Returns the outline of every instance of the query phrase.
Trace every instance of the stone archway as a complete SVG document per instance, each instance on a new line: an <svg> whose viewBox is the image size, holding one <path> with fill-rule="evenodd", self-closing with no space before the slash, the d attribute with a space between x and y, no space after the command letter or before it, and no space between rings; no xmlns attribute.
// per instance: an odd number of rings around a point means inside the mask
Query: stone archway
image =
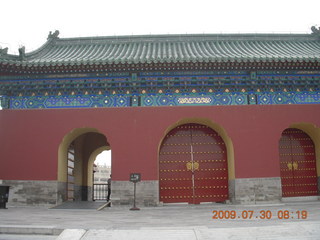
<svg viewBox="0 0 320 240"><path fill-rule="evenodd" d="M58 191L59 203L67 200L74 201L85 201L92 200L92 166L93 164L92 157L100 148L110 148L110 146L105 135L101 134L98 130L91 128L78 128L80 129L75 129L66 135L60 145L58 155L59 156L58 163ZM71 147L73 151L70 151ZM69 166L71 161L71 167Z"/></svg>

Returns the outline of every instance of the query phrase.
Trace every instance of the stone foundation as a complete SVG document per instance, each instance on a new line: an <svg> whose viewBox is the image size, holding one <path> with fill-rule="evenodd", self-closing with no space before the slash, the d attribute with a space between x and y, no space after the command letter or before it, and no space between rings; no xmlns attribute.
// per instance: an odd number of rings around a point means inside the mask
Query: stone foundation
<svg viewBox="0 0 320 240"><path fill-rule="evenodd" d="M282 195L281 184L281 180L280 176L275 178L250 178L236 179L232 181L234 181L234 197L230 195L230 199L232 203L239 204L247 204L270 203L276 203L281 201ZM230 185L232 186L233 184L228 184ZM230 188L229 191L230 193Z"/></svg>
<svg viewBox="0 0 320 240"><path fill-rule="evenodd" d="M57 196L57 204L61 204L63 202L67 200L67 186L66 182L58 182L57 184L58 189Z"/></svg>
<svg viewBox="0 0 320 240"><path fill-rule="evenodd" d="M58 181L38 181L16 180L3 180L3 185L10 185L9 194L9 200L7 204L8 207L13 206L45 206L49 207L54 206L58 203L59 198L58 197Z"/></svg>
<svg viewBox="0 0 320 240"><path fill-rule="evenodd" d="M235 180L233 179L234 180L229 180L228 185L229 201L226 202L230 202L231 201L232 203L235 198Z"/></svg>
<svg viewBox="0 0 320 240"><path fill-rule="evenodd" d="M137 183L136 184L136 204L139 208L139 206L157 206L159 203L159 181L142 181ZM111 200L113 205L133 205L134 187L134 183L127 181L112 181Z"/></svg>
<svg viewBox="0 0 320 240"><path fill-rule="evenodd" d="M41 206L52 207L62 203L67 200L67 191L65 182L49 181L34 181L12 180L3 180L2 183L10 186L9 195L9 200L6 206ZM75 185L75 201L92 201L92 187L83 186L79 186Z"/></svg>
<svg viewBox="0 0 320 240"><path fill-rule="evenodd" d="M87 186L80 186L75 184L74 187L74 200L77 201L92 201L92 189ZM89 194L91 193L91 195ZM90 193L89 192L90 190Z"/></svg>
<svg viewBox="0 0 320 240"><path fill-rule="evenodd" d="M87 201L93 201L93 187L89 186L85 187L87 188Z"/></svg>
<svg viewBox="0 0 320 240"><path fill-rule="evenodd" d="M8 207L13 206L44 206L51 207L66 201L66 183L54 181L34 181L12 180L3 180L2 184L10 186ZM275 178L248 178L229 180L229 199L234 204L248 204L271 203L276 203L280 202L282 198L281 179L277 177ZM159 181L141 181L136 184L136 206L159 206ZM113 205L124 205L133 206L134 184L128 181L112 181L112 187L111 200ZM79 190L77 196L77 201L86 200L92 201L92 188L88 187L78 186ZM318 188L320 193L320 176L318 179Z"/></svg>

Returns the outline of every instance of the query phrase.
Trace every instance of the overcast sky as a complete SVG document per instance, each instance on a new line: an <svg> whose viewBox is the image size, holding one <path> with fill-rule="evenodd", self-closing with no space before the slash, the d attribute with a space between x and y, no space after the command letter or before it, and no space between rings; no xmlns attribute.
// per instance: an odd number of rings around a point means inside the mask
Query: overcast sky
<svg viewBox="0 0 320 240"><path fill-rule="evenodd" d="M37 49L46 41L49 31L60 30L60 37L73 37L96 36L153 34L217 33L311 33L310 26L315 25L320 26L320 0L266 0L262 1L256 0L224 0L220 1L210 0L100 0L91 0L87 1L79 0L3 0L0 4L0 47L9 47L9 52L17 54L19 46L25 46L27 52Z"/></svg>
<svg viewBox="0 0 320 240"><path fill-rule="evenodd" d="M111 165L111 150L107 150L109 151L104 151L100 154L97 157L95 161L95 164L100 165L112 166Z"/></svg>

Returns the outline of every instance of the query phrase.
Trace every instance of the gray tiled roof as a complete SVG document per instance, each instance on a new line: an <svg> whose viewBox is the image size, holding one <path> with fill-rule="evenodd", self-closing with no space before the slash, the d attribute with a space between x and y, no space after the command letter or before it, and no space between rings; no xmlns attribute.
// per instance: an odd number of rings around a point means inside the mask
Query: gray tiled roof
<svg viewBox="0 0 320 240"><path fill-rule="evenodd" d="M20 56L7 54L5 50L0 51L0 63L6 63L19 65L36 66L92 64L133 63L148 63L201 62L252 61L320 61L320 40L319 35L311 34L210 34L188 35L156 35L136 36L102 37L70 38L59 38L57 32L49 35L48 40L41 48L29 53L20 53Z"/></svg>

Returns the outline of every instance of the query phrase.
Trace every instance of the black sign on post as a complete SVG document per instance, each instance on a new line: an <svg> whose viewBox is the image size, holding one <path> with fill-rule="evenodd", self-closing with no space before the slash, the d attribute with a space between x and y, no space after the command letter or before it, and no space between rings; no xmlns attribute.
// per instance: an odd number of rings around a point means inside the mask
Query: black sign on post
<svg viewBox="0 0 320 240"><path fill-rule="evenodd" d="M134 183L134 203L132 208L129 209L132 210L140 210L140 209L136 207L136 183L140 181L141 181L141 174L139 173L131 173L130 176L130 181Z"/></svg>
<svg viewBox="0 0 320 240"><path fill-rule="evenodd" d="M141 174L139 173L131 173L130 176L130 181L134 183L141 181Z"/></svg>

